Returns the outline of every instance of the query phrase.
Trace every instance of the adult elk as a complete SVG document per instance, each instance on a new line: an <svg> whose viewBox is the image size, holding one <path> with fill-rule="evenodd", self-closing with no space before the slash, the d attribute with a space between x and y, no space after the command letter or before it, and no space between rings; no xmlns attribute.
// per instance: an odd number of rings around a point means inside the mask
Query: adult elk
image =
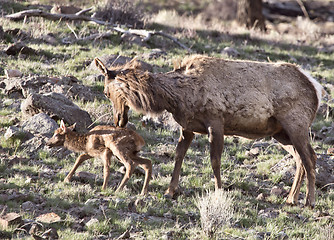
<svg viewBox="0 0 334 240"><path fill-rule="evenodd" d="M295 157L297 168L293 184L287 199L288 204L297 204L302 181L305 175L307 180L307 189L305 205L313 207L315 203L315 175L316 155L310 144L308 131L320 104L322 92L322 86L308 74L293 64L283 63L268 63L249 61L235 61L196 55L184 59L175 70L167 73L152 73L141 71L138 63L133 61L124 66L108 70L99 59L95 58L96 65L105 76L104 93L111 101L113 105L114 123L118 126L124 127L128 120L128 109L131 108L145 114L157 114L167 110L182 127L181 134L176 150L175 165L170 184L166 192L166 196L172 197L178 187L180 171L183 159L195 133L208 134L210 145L210 155L215 181L215 188L221 188L221 157L224 139L224 135L235 135L253 139L262 137L271 136L281 143L286 150Z"/></svg>

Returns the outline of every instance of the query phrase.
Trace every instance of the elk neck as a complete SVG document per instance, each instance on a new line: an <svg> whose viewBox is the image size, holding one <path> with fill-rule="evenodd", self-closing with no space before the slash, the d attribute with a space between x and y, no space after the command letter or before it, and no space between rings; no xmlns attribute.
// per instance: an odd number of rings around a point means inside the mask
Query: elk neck
<svg viewBox="0 0 334 240"><path fill-rule="evenodd" d="M65 134L65 138L64 147L65 147L70 150L76 152L80 152L85 151L87 143L87 135L85 134L80 134L71 131Z"/></svg>

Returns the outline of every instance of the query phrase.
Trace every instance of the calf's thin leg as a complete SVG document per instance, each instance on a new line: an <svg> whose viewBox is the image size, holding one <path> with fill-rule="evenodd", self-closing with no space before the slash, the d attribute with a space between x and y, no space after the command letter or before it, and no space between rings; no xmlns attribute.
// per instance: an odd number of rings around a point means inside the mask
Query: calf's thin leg
<svg viewBox="0 0 334 240"><path fill-rule="evenodd" d="M172 198L178 186L180 173L183 160L186 153L193 139L195 133L182 129L178 144L176 148L175 163L171 181L169 186L165 193L165 197L170 198Z"/></svg>
<svg viewBox="0 0 334 240"><path fill-rule="evenodd" d="M132 158L134 162L140 166L140 167L144 169L145 173L145 178L143 186L141 193L141 195L143 195L147 194L148 190L149 182L152 176L152 162L148 159L142 158L136 155L135 154Z"/></svg>
<svg viewBox="0 0 334 240"><path fill-rule="evenodd" d="M92 156L89 156L91 155L85 153L85 154L80 155L76 160L76 161L73 167L69 173L64 180L64 182L70 182L71 179L78 167L86 160L92 158Z"/></svg>
<svg viewBox="0 0 334 240"><path fill-rule="evenodd" d="M126 172L119 186L116 190L116 192L118 192L122 190L130 178L134 171L137 165L138 164L133 163L130 161L129 161L124 164L126 169Z"/></svg>
<svg viewBox="0 0 334 240"><path fill-rule="evenodd" d="M109 176L110 176L110 170L111 158L113 154L112 154L111 150L107 149L105 149L102 155L102 158L104 166L104 181L102 186L102 190L105 190L107 188Z"/></svg>

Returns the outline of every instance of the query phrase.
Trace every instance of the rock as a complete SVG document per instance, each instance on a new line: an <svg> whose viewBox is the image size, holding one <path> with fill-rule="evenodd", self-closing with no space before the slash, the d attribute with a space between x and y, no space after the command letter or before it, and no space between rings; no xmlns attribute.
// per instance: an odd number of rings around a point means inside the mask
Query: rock
<svg viewBox="0 0 334 240"><path fill-rule="evenodd" d="M89 227L99 222L99 220L95 218L91 218L86 224L87 227Z"/></svg>
<svg viewBox="0 0 334 240"><path fill-rule="evenodd" d="M83 171L79 172L77 172L76 171L75 176L79 178L79 180L85 182L94 181L96 179L97 175L95 175L95 174Z"/></svg>
<svg viewBox="0 0 334 240"><path fill-rule="evenodd" d="M264 201L267 196L266 194L262 193L261 193L255 198L260 201Z"/></svg>
<svg viewBox="0 0 334 240"><path fill-rule="evenodd" d="M51 93L47 94L34 94L30 95L27 99L22 102L21 106L21 110L25 115L32 116L41 112L45 113L54 119L63 119L67 124L71 125L76 123L76 129L80 131L86 131L87 127L91 125L92 121L89 114L85 111L81 109L71 101L62 94L56 93Z"/></svg>
<svg viewBox="0 0 334 240"><path fill-rule="evenodd" d="M20 149L21 149L26 152L29 156L29 157L34 158L38 156L38 152L45 147L45 138L47 137L41 136L35 136L21 144Z"/></svg>
<svg viewBox="0 0 334 240"><path fill-rule="evenodd" d="M40 215L36 218L36 222L37 221L44 223L53 223L61 221L61 217L55 213L51 212L52 213L48 213Z"/></svg>
<svg viewBox="0 0 334 240"><path fill-rule="evenodd" d="M5 53L8 55L16 55L20 54L31 55L38 55L38 52L35 50L29 47L28 47L24 44L20 42L10 45L6 50L5 48Z"/></svg>
<svg viewBox="0 0 334 240"><path fill-rule="evenodd" d="M54 45L58 44L58 40L56 38L52 33L48 33L48 34L42 36L42 40L43 40L47 43L53 45Z"/></svg>
<svg viewBox="0 0 334 240"><path fill-rule="evenodd" d="M155 117L151 116L143 116L142 120L142 125L144 126L148 125L154 128L154 129L161 128L167 129L171 131L177 132L180 128L180 126L174 119L172 114L166 111L164 111L164 112Z"/></svg>
<svg viewBox="0 0 334 240"><path fill-rule="evenodd" d="M5 38L5 33L2 26L0 24L0 40L4 40Z"/></svg>
<svg viewBox="0 0 334 240"><path fill-rule="evenodd" d="M23 164L28 162L31 160L28 158L17 156L11 156L13 157L9 157L9 160L8 165L11 166L15 164L23 163Z"/></svg>
<svg viewBox="0 0 334 240"><path fill-rule="evenodd" d="M120 239L129 239L130 237L130 230L129 229L127 230L117 238L117 240Z"/></svg>
<svg viewBox="0 0 334 240"><path fill-rule="evenodd" d="M81 8L76 7L72 5L67 6L63 5L57 5L59 4L55 5L54 5L50 11L51 13L56 14L74 14L82 10Z"/></svg>
<svg viewBox="0 0 334 240"><path fill-rule="evenodd" d="M45 113L39 113L30 118L22 124L22 128L26 131L28 131L35 134L40 134L45 135L51 137L56 129L59 127L57 123Z"/></svg>
<svg viewBox="0 0 334 240"><path fill-rule="evenodd" d="M8 79L11 78L17 77L21 77L23 75L22 72L18 71L20 70L14 69L5 69L5 74Z"/></svg>
<svg viewBox="0 0 334 240"><path fill-rule="evenodd" d="M43 233L41 237L43 238L41 239L59 239L59 236L56 229L55 228L51 228L49 229Z"/></svg>
<svg viewBox="0 0 334 240"><path fill-rule="evenodd" d="M221 53L224 55L226 55L230 57L236 57L240 56L240 53L235 49L231 47L225 47Z"/></svg>
<svg viewBox="0 0 334 240"><path fill-rule="evenodd" d="M93 101L97 98L104 98L103 92L93 91L90 87L82 85L78 79L73 76L52 77L42 76L37 76L35 75L19 78L4 79L5 89L5 94L9 95L13 95L13 93L18 93L22 95L26 98L31 94L37 93L41 94L48 93L60 93L65 95L73 99L79 99L83 101Z"/></svg>
<svg viewBox="0 0 334 240"><path fill-rule="evenodd" d="M129 57L117 55L104 55L98 57L103 63L107 68L118 66L122 66L134 59ZM137 60L140 62L142 70L152 72L153 70L153 69L152 65L140 60ZM94 61L93 60L89 68L92 70L97 70L95 71L99 70L97 69Z"/></svg>
<svg viewBox="0 0 334 240"><path fill-rule="evenodd" d="M280 196L281 196L282 192L283 194L283 189L276 186L275 186L271 189L270 193L271 195Z"/></svg>
<svg viewBox="0 0 334 240"><path fill-rule="evenodd" d="M325 186L329 188L334 188L334 186L330 184L334 182L334 159L333 157L326 154L320 154L322 155L318 155L318 158L316 164L316 185L321 188Z"/></svg>
<svg viewBox="0 0 334 240"><path fill-rule="evenodd" d="M258 147L256 147L249 150L249 155L253 157L255 157L259 155L260 153L260 148Z"/></svg>
<svg viewBox="0 0 334 240"><path fill-rule="evenodd" d="M28 211L26 210L31 210L35 208L35 204L34 203L30 201L25 201L27 202L23 202L21 206L23 210Z"/></svg>
<svg viewBox="0 0 334 240"><path fill-rule="evenodd" d="M18 138L22 140L23 142L33 137L33 135L27 132L22 130L19 128L15 126L9 126L6 131L4 135L5 139L7 140L11 138L13 139Z"/></svg>
<svg viewBox="0 0 334 240"><path fill-rule="evenodd" d="M266 208L268 209L263 209L259 211L258 215L259 217L264 219L271 218L271 219L275 218L279 215L279 211L278 209L270 208Z"/></svg>
<svg viewBox="0 0 334 240"><path fill-rule="evenodd" d="M85 205L93 205L98 206L100 203L100 199L88 199L85 203Z"/></svg>
<svg viewBox="0 0 334 240"><path fill-rule="evenodd" d="M164 51L160 49L152 49L151 51L152 52L146 53L142 55L144 59L153 60L151 59L156 59L164 55L166 55L168 54Z"/></svg>
<svg viewBox="0 0 334 240"><path fill-rule="evenodd" d="M9 213L3 216L0 216L0 227L1 225L3 229L7 229L12 226L15 225L19 225L23 224L22 218L21 215L11 212L13 213Z"/></svg>

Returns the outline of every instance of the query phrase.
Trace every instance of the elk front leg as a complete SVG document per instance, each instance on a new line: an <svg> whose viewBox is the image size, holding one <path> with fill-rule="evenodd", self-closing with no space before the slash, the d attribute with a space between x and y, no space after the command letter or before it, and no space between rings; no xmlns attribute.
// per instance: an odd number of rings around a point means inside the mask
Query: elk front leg
<svg viewBox="0 0 334 240"><path fill-rule="evenodd" d="M221 170L220 172L221 164L221 158L223 147L224 141L224 137L221 123L218 123L218 124L208 127L209 138L210 146L210 158L215 180L215 190L219 189L222 187L221 178Z"/></svg>
<svg viewBox="0 0 334 240"><path fill-rule="evenodd" d="M194 133L186 130L182 129L178 144L176 148L175 163L174 170L173 172L171 181L169 186L165 193L165 197L170 198L172 198L178 186L180 173L183 160L186 153L194 136Z"/></svg>
<svg viewBox="0 0 334 240"><path fill-rule="evenodd" d="M88 154L83 154L81 155L77 158L75 163L73 167L69 173L64 180L64 182L70 182L71 179L78 167L86 160L91 158L93 157Z"/></svg>
<svg viewBox="0 0 334 240"><path fill-rule="evenodd" d="M110 168L112 153L109 149L105 149L102 156L104 167L104 181L102 186L102 190L105 190L107 186L110 173Z"/></svg>

